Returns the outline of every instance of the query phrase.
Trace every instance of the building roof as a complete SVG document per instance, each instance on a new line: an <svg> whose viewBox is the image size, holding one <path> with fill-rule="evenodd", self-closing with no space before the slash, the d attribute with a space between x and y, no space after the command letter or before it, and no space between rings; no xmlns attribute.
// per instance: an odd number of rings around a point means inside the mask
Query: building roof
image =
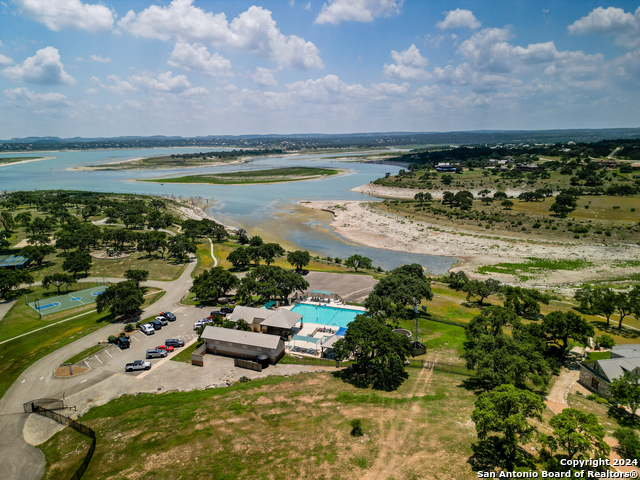
<svg viewBox="0 0 640 480"><path fill-rule="evenodd" d="M610 382L622 376L625 371L632 371L640 367L640 355L639 357L627 358L616 358L599 360L591 364L593 368L605 377Z"/></svg>
<svg viewBox="0 0 640 480"><path fill-rule="evenodd" d="M240 319L244 319L249 324L253 323L255 317L259 319L263 320L269 316L274 312L261 308L248 307L244 306L236 306L233 312L229 318L229 321L236 322Z"/></svg>
<svg viewBox="0 0 640 480"><path fill-rule="evenodd" d="M617 353L617 351L622 350L633 350L638 352L638 356L640 356L640 344L623 344L619 345L616 345L611 348L611 350Z"/></svg>
<svg viewBox="0 0 640 480"><path fill-rule="evenodd" d="M339 340L343 339L345 337L338 335L331 335L324 343L320 343L323 348L333 348L333 345Z"/></svg>
<svg viewBox="0 0 640 480"><path fill-rule="evenodd" d="M25 264L29 261L28 258L22 256L6 255L0 255L0 268L5 267L12 267L21 266Z"/></svg>
<svg viewBox="0 0 640 480"><path fill-rule="evenodd" d="M286 329L290 329L297 323L298 323L303 316L300 314L284 309L278 309L266 318L261 324L263 326L273 327Z"/></svg>
<svg viewBox="0 0 640 480"><path fill-rule="evenodd" d="M262 348L277 349L282 339L278 336L245 331L211 326L206 326L201 337L205 340L213 340L222 341Z"/></svg>

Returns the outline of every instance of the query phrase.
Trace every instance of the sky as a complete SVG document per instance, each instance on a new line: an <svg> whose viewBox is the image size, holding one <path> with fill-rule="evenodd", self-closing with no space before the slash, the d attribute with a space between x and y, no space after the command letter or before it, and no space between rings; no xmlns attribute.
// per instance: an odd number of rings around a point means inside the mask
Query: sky
<svg viewBox="0 0 640 480"><path fill-rule="evenodd" d="M482 0L265 0L261 1L151 0L0 0L0 139L31 136L87 137L133 135L214 135L492 130L640 127L640 2L587 0Z"/></svg>

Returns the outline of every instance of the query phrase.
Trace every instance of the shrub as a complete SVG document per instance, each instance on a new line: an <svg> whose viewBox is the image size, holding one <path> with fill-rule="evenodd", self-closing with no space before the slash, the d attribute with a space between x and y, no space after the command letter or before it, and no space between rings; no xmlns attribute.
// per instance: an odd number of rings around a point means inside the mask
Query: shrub
<svg viewBox="0 0 640 480"><path fill-rule="evenodd" d="M124 329L125 332L132 332L134 329L134 325L130 323L126 325Z"/></svg>
<svg viewBox="0 0 640 480"><path fill-rule="evenodd" d="M589 209L589 205L585 205L584 207L585 209Z"/></svg>
<svg viewBox="0 0 640 480"><path fill-rule="evenodd" d="M351 429L352 427L350 434L355 437L360 437L364 435L360 419L353 419L350 423Z"/></svg>
<svg viewBox="0 0 640 480"><path fill-rule="evenodd" d="M116 337L114 335L110 335L108 338L108 342L114 344L116 343Z"/></svg>
<svg viewBox="0 0 640 480"><path fill-rule="evenodd" d="M625 427L617 428L613 433L613 437L617 439L620 445L619 449L621 453L625 458L636 459L640 457L640 439L637 433L633 428Z"/></svg>
<svg viewBox="0 0 640 480"><path fill-rule="evenodd" d="M603 348L610 349L615 345L615 341L613 337L607 334L601 334L597 339L597 343L599 346Z"/></svg>
<svg viewBox="0 0 640 480"><path fill-rule="evenodd" d="M338 258L337 256L334 260L336 264L340 264L342 263L342 259Z"/></svg>
<svg viewBox="0 0 640 480"><path fill-rule="evenodd" d="M241 378L240 376L239 382L244 383L248 382L251 380L246 376L242 376Z"/></svg>
<svg viewBox="0 0 640 480"><path fill-rule="evenodd" d="M617 210L620 209L620 206L613 206L613 210Z"/></svg>
<svg viewBox="0 0 640 480"><path fill-rule="evenodd" d="M332 257L328 257L327 256L326 261L331 262L333 261Z"/></svg>
<svg viewBox="0 0 640 480"><path fill-rule="evenodd" d="M541 227L541 223L538 221L534 223L532 227L533 228L537 229Z"/></svg>

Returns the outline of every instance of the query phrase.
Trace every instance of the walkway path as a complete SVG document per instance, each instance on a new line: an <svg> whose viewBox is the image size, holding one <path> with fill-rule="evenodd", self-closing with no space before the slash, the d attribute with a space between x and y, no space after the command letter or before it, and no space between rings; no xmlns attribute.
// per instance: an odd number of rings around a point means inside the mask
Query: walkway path
<svg viewBox="0 0 640 480"><path fill-rule="evenodd" d="M214 254L214 247L211 238L207 237L208 241L209 240L211 248L211 256L214 262L214 267L218 267L218 263L217 259Z"/></svg>

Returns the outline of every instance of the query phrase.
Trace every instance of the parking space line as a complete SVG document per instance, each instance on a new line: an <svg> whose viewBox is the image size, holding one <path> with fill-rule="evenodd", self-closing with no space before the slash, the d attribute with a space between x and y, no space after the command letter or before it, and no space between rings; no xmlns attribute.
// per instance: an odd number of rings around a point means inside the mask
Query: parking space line
<svg viewBox="0 0 640 480"><path fill-rule="evenodd" d="M131 335L131 338L135 339L137 342L141 342L133 335Z"/></svg>
<svg viewBox="0 0 640 480"><path fill-rule="evenodd" d="M112 358L113 358L111 354L110 354L108 350L105 350L106 353Z"/></svg>
<svg viewBox="0 0 640 480"><path fill-rule="evenodd" d="M89 368L90 371L91 369L91 368L87 360L84 360L85 365Z"/></svg>
<svg viewBox="0 0 640 480"><path fill-rule="evenodd" d="M103 363L96 354L95 357L99 362L100 360L100 363Z"/></svg>

